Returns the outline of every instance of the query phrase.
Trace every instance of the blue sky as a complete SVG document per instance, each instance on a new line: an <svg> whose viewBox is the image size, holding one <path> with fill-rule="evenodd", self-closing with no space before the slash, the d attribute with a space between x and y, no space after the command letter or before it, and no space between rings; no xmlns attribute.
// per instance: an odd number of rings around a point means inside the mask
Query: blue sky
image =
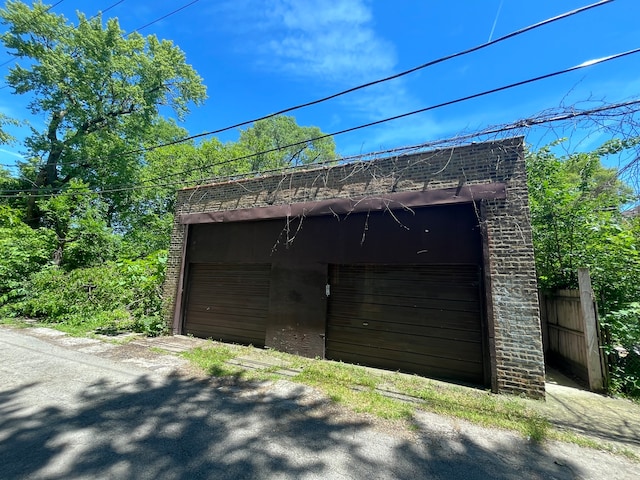
<svg viewBox="0 0 640 480"><path fill-rule="evenodd" d="M590 3L596 0L394 0L201 0L182 11L141 31L174 41L183 50L208 87L207 104L194 110L183 125L191 135L221 128L383 77L485 42L518 29ZM640 47L640 1L618 0L483 50L356 93L292 113L301 125L314 125L329 133L559 70L593 59ZM640 88L640 53L628 57L508 91L336 137L337 150L344 156L429 141L516 120L559 105L590 105L594 101L618 102L639 96ZM126 0L104 14L117 17L125 31L131 31L186 4L191 0ZM30 116L25 107L27 99L11 95L11 88L0 89L0 111L41 127L46 119ZM114 4L117 0L84 1L66 0L52 10L74 20L77 8L89 16ZM558 131L547 128L531 131L526 140L537 147L554 139ZM595 146L607 137L607 132L576 132L582 147ZM12 162L20 145L0 150L0 163ZM220 137L223 141L236 139L238 132L229 132ZM0 51L0 63L10 58ZM0 74L7 74L7 66L0 68ZM570 136L570 129L560 133Z"/></svg>

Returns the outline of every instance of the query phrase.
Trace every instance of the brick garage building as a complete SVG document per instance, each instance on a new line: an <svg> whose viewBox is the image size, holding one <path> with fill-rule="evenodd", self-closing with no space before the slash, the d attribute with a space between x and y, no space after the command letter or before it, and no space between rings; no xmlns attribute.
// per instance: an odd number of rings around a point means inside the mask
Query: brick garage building
<svg viewBox="0 0 640 480"><path fill-rule="evenodd" d="M178 195L164 294L167 304L167 319L174 332L262 346L311 357L335 359L490 387L496 392L523 393L532 397L544 397L544 368L522 138L504 140L255 177L181 190Z"/></svg>

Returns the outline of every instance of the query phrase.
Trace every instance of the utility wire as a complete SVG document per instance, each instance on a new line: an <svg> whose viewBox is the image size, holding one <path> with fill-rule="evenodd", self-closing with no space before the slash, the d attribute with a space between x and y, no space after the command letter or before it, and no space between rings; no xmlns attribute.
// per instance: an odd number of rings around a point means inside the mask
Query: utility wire
<svg viewBox="0 0 640 480"><path fill-rule="evenodd" d="M119 0L119 1L100 11L88 19L90 20L94 19L94 18L107 12L113 8L114 8L125 1L126 0Z"/></svg>
<svg viewBox="0 0 640 480"><path fill-rule="evenodd" d="M318 136L301 141L243 156L192 168L161 177L157 177L145 180L146 182L163 181L169 178L180 176L210 168L256 157L257 156L284 150L288 148L301 146L319 140L355 131L410 116L477 98L557 76L631 55L640 52L640 48L584 62L573 67L510 84L430 106L409 112L327 134ZM111 193L121 191L134 190L141 186L133 184L125 184L114 190L104 190L103 193ZM7 193L21 193L38 192L42 189L31 189L27 190L3 190ZM519 121L520 128L526 126Z"/></svg>
<svg viewBox="0 0 640 480"><path fill-rule="evenodd" d="M181 11L198 2L200 0L194 0L189 3L184 5L177 9L146 24L142 26L137 28L133 31L128 34L127 36L146 28L156 23L177 13Z"/></svg>
<svg viewBox="0 0 640 480"><path fill-rule="evenodd" d="M274 148L235 159L222 162L210 166L215 166L255 157L259 155L280 151L284 149L307 144L311 142L348 133L410 116L467 101L535 82L565 74L571 72L617 59L640 52L640 48L588 61L570 68L543 75L514 83L462 97L398 115L390 117L326 134L294 143L281 147ZM158 181L174 176L186 174L209 167L201 166L163 177L157 177Z"/></svg>
<svg viewBox="0 0 640 480"><path fill-rule="evenodd" d="M396 79L437 64L478 51L527 32L591 9L610 3L615 0L601 0L601 1L576 9L531 25L515 31L493 40L434 60L390 76L356 86L322 98L283 109L267 115L218 129L194 135L170 142L125 153L126 154L134 154L176 144L211 135L217 134L290 112L328 101L359 90Z"/></svg>
<svg viewBox="0 0 640 480"><path fill-rule="evenodd" d="M194 135L168 142L125 152L120 156L137 154L190 141L196 139L217 134L287 113L334 99L365 88L393 80L440 63L478 51L506 40L555 22L600 6L610 3L615 0L602 0L592 4L572 10L512 32L488 42L436 59L396 74L350 88L328 96L280 110L267 115L207 132ZM196 2L192 2L171 13L175 13ZM61 162L60 165L69 165L77 162ZM148 26L148 24L140 28Z"/></svg>
<svg viewBox="0 0 640 480"><path fill-rule="evenodd" d="M518 120L512 123L489 127L479 131L415 145L402 147L340 158L340 162L354 163L363 160L390 154L398 155L443 145L457 144L463 141L490 135L556 122L570 120L627 107L640 106L640 99L628 101L594 108L586 110L572 110L566 113L560 113L536 116ZM88 195L102 194L165 187L178 187L193 184L195 180L183 180L164 184L138 185L134 187L120 186L98 192L87 192ZM281 173L283 168L270 170L249 172L242 174L219 178L221 179L229 179L250 178L271 173ZM324 162L300 167L297 171L310 168L318 168L334 162ZM44 198L54 196L53 192L29 196ZM18 195L0 195L0 198L18 198Z"/></svg>
<svg viewBox="0 0 640 480"><path fill-rule="evenodd" d="M129 36L132 34L150 26L183 10L192 5L198 2L200 0L194 0L187 4L186 4L179 8L152 21L142 26L137 28L131 32L126 35ZM124 2L126 0L120 0L100 12L100 15L111 9ZM60 0L55 4L46 9L43 13L47 12L54 7L60 4L65 0ZM0 68L10 63L14 59L12 58L5 62L0 64ZM9 87L9 85L3 85L0 89L3 89ZM91 19L96 18L98 13L90 18Z"/></svg>
<svg viewBox="0 0 640 480"><path fill-rule="evenodd" d="M391 154L399 155L444 145L458 144L464 141L496 134L533 127L544 124L576 119L587 116L604 113L608 111L637 106L639 107L634 113L640 110L640 99L636 99L628 101L612 104L585 110L578 110L572 109L568 112L562 113L539 114L535 116L519 120L506 124L490 126L484 129L443 139L426 142L420 144L389 149L343 157L338 160L342 163L353 163ZM283 172L282 168L268 170L254 171L222 178L250 178L259 175ZM326 161L306 165L297 169L302 170L306 168L314 168L335 164L335 161ZM177 182L183 184L189 182L193 183L194 180Z"/></svg>
<svg viewBox="0 0 640 480"><path fill-rule="evenodd" d="M94 15L89 20L93 19L117 6L126 0L120 0L105 9ZM45 13L47 12L64 1L65 0L61 0L56 3L52 5L43 12L41 13ZM11 58L10 59L0 64L0 68L8 64L15 59ZM6 84L0 87L0 90L10 87Z"/></svg>

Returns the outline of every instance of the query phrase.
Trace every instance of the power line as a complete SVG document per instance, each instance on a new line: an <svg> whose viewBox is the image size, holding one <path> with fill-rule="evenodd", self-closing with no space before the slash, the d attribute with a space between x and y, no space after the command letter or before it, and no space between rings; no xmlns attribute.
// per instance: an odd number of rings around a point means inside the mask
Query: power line
<svg viewBox="0 0 640 480"><path fill-rule="evenodd" d="M95 18L99 15L101 15L114 8L124 2L126 0L120 0L115 3L111 5L105 9L101 10L97 13L88 19L91 20Z"/></svg>
<svg viewBox="0 0 640 480"><path fill-rule="evenodd" d="M640 47L633 50L588 61L570 68L532 78L481 92L423 108L409 112L341 130L284 146L263 151L240 158L242 160L277 151L292 147L299 146L315 141L344 134L407 117L474 99L539 81L610 61L640 52ZM161 180L168 177L186 174L209 167L204 166L186 170L178 173L163 177L157 179ZM235 159L220 163L211 166L215 166L239 160L240 159Z"/></svg>
<svg viewBox="0 0 640 480"><path fill-rule="evenodd" d="M170 142L125 153L135 154L196 139L203 137L221 133L266 119L325 102L356 91L396 79L437 64L478 51L527 32L591 9L610 3L615 0L601 0L601 1L585 6L528 26L510 33L491 41L451 54L436 59L396 74L373 81L353 87L325 97L280 110L264 116L234 124L226 127L194 135Z"/></svg>
<svg viewBox="0 0 640 480"><path fill-rule="evenodd" d="M150 26L179 12L194 4L200 0L194 0L189 3L184 5L177 9L154 20L142 26L137 28L131 32L126 35L129 36L132 34ZM104 10L99 13L102 14L111 9L124 2L126 0L121 0L111 5ZM60 0L55 4L51 6L41 13L42 14L47 12L54 7L60 4L65 0ZM10 63L14 59L10 59L5 62L0 64L0 68ZM8 83L7 85L0 87L2 89L9 87ZM96 18L98 14L97 14L89 18L91 19Z"/></svg>
<svg viewBox="0 0 640 480"><path fill-rule="evenodd" d="M602 0L595 3L569 11L514 31L491 41L451 54L444 56L396 74L363 84L311 101L283 109L267 115L238 123L214 130L182 138L177 140L125 152L120 155L133 155L189 141L196 139L221 133L280 115L321 103L346 95L350 93L399 78L457 57L467 55L541 27L606 4L614 0ZM170 13L175 13L193 4L196 0ZM158 21L167 16L167 15L135 30L136 31ZM60 162L59 165L71 165L77 162ZM108 156L106 159L112 158Z"/></svg>
<svg viewBox="0 0 640 480"><path fill-rule="evenodd" d="M95 18L99 15L104 13L124 2L126 0L120 0L105 9L94 15L90 19L90 20ZM64 1L65 0L61 0L56 3L52 5L38 15L36 18L40 15L47 12ZM10 63L14 59L10 57L10 59L0 64L0 68ZM5 84L6 85L0 86L0 90L4 89L9 87L11 85Z"/></svg>
<svg viewBox="0 0 640 480"><path fill-rule="evenodd" d="M173 177L180 176L197 171L242 160L253 158L257 156L275 152L294 147L305 145L311 142L359 130L391 121L448 106L484 96L557 76L591 66L606 62L640 52L640 48L633 50L585 62L579 65L562 70L514 83L470 95L409 112L353 127L286 145L266 150L241 157L231 159L213 164L201 166L179 172L161 177L152 178L146 181L164 180ZM41 191L37 189L20 190L21 193L26 193L30 191Z"/></svg>
<svg viewBox="0 0 640 480"><path fill-rule="evenodd" d="M198 2L200 0L194 0L189 3L184 5L173 11L150 22L142 26L137 28L133 31L128 34L127 36L146 28L156 23L177 13L181 11Z"/></svg>
<svg viewBox="0 0 640 480"><path fill-rule="evenodd" d="M490 135L528 128L539 125L569 120L627 107L640 106L640 99L628 101L594 108L586 110L577 110L571 109L565 113L554 113L534 116L498 126L489 127L483 130L411 146L402 147L346 157L338 159L342 162L354 163L365 158L379 157L383 155L394 154L398 155L443 145L458 144L463 141ZM193 180L164 183L165 184L138 185L134 187L119 186L99 192L86 192L91 195L164 187L179 187L188 184L193 184ZM259 174L262 175L271 173L282 172L282 168L263 171L255 171L227 177L220 177L220 179L228 179L251 178ZM305 168L319 168L331 162L324 162L305 166ZM53 196L53 193L43 193L30 196L44 198ZM0 195L0 198L17 198L17 195ZM245 157L233 159L233 161L241 160ZM297 170L302 171L303 167Z"/></svg>
<svg viewBox="0 0 640 480"><path fill-rule="evenodd" d="M634 110L633 114L640 109L640 99L612 104L585 110L576 110L572 108L568 112L560 113L539 114L535 116L515 121L511 123L488 127L482 130L447 138L422 143L415 145L399 147L362 154L358 154L340 158L339 161L350 163L391 154L399 155L444 145L455 144L476 138L533 127L549 123L570 120L602 113L627 107L639 106L638 110ZM282 172L282 168L268 170L254 171L227 177L231 178L251 178L258 174L262 175L271 173ZM306 168L315 168L334 163L334 160L305 165ZM176 184L185 184L185 180ZM209 166L218 166L218 164Z"/></svg>
<svg viewBox="0 0 640 480"><path fill-rule="evenodd" d="M198 171L256 157L262 155L279 151L289 148L305 145L311 142L351 132L436 109L492 94L498 92L550 78L620 58L640 52L640 48L588 61L573 67L510 84L452 100L402 114L327 134L321 135L298 142L223 161L196 167L160 177L148 179L144 182L162 181L170 178L187 174ZM142 186L131 184L125 184L116 188L102 191L102 193L114 193L122 191L134 190ZM521 128L538 124L535 119L519 120L514 124ZM38 192L42 189L31 189L27 190L3 190L7 193L23 193ZM587 115L572 114L566 117L570 118ZM170 186L173 184L155 184L155 186ZM640 103L640 100L628 103L628 105ZM35 195L36 197L41 195L48 196L53 195L48 193ZM592 112L604 111L604 109L597 109ZM177 182L178 186L184 182ZM5 194L0 197L7 198ZM530 122L530 124L522 122ZM496 132L488 132L487 134Z"/></svg>

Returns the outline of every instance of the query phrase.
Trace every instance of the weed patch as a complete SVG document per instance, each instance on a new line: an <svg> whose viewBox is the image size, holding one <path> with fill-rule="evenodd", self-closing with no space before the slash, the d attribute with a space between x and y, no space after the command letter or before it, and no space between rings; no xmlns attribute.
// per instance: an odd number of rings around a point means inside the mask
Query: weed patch
<svg viewBox="0 0 640 480"><path fill-rule="evenodd" d="M292 381L312 386L322 391L333 401L341 404L359 413L367 413L384 419L411 420L416 408L436 413L464 419L481 425L515 430L534 441L541 441L548 437L550 426L546 419L529 408L518 398L498 396L485 392L434 382L421 377L373 370L354 365L322 360L309 359L282 353L219 344L204 349L198 348L184 355L210 375L221 376L231 375L248 379L275 379L278 368L272 366L262 369L247 371L238 366L225 363L241 354L257 359L270 357L287 363L290 367L301 370L299 374L291 378ZM394 398L384 392L412 398L415 402L409 402Z"/></svg>
<svg viewBox="0 0 640 480"><path fill-rule="evenodd" d="M239 353L224 345L217 345L208 348L199 347L187 352L180 354L185 358L192 362L209 375L218 377L233 376L242 376L243 369L227 364L228 361L236 357Z"/></svg>

